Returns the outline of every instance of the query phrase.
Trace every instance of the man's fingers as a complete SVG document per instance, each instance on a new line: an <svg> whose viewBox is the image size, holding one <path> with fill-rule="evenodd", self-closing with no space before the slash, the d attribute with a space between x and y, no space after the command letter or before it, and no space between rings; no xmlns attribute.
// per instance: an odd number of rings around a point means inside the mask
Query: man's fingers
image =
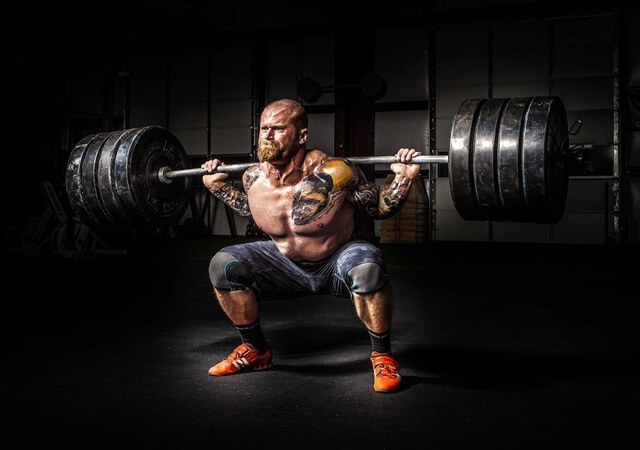
<svg viewBox="0 0 640 450"><path fill-rule="evenodd" d="M421 152L417 151L414 149L405 148L401 148L398 152L396 156L397 159L401 162L406 163L410 163L411 159L416 156L420 156Z"/></svg>

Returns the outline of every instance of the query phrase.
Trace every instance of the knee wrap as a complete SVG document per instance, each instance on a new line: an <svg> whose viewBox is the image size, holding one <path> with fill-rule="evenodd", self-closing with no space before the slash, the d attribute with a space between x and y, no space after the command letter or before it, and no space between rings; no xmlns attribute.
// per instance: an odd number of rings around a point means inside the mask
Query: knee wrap
<svg viewBox="0 0 640 450"><path fill-rule="evenodd" d="M250 273L245 264L234 258L230 253L219 252L210 260L209 273L211 282L214 288L229 290L240 290L252 284Z"/></svg>
<svg viewBox="0 0 640 450"><path fill-rule="evenodd" d="M385 286L389 280L387 273L378 264L372 263L364 263L351 268L347 273L351 291L358 294L364 294L376 291Z"/></svg>

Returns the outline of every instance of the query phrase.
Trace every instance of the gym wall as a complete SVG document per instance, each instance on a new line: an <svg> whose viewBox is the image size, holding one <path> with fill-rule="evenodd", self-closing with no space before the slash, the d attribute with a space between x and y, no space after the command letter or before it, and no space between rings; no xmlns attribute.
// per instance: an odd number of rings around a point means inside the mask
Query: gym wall
<svg viewBox="0 0 640 450"><path fill-rule="evenodd" d="M463 221L453 206L446 165L431 173L428 166L422 170L429 200L429 239L436 241L479 241L598 244L614 242L638 242L640 235L638 221L639 190L637 172L639 156L637 131L625 125L627 85L638 85L638 34L632 26L633 14L618 18L614 13L556 18L552 20L524 20L513 23L445 23L430 30L421 24L377 29L375 41L375 73L385 81L385 94L376 100L374 154L391 155L400 147L413 147L426 153L447 154L453 116L463 99L559 95L564 101L570 126L580 120L579 132L569 138L575 159L570 164L570 181L566 212L558 224L477 222ZM334 154L335 137L333 105L336 86L334 79L336 36L330 29L325 32L297 33L256 40L241 40L165 48L151 47L127 49L126 55L119 61L78 60L69 71L71 110L88 117L102 117L109 111L117 127L125 128L156 124L167 128L178 137L195 164L210 155L245 161L251 159L259 104L281 97L297 98L310 109L310 146ZM195 186L193 205L180 223L202 213L210 235L243 234L248 221L230 212ZM298 96L297 83L305 77L311 77L324 88L316 102L306 102ZM376 182L384 182L385 165L376 165ZM113 90L112 104L105 106L105 87ZM375 235L380 236L380 222L375 223ZM85 125L84 133L95 131ZM71 135L68 145L78 138Z"/></svg>

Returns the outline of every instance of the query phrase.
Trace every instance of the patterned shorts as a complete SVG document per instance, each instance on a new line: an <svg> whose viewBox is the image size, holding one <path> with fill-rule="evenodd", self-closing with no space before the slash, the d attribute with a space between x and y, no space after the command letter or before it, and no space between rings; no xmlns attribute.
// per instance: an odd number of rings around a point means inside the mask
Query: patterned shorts
<svg viewBox="0 0 640 450"><path fill-rule="evenodd" d="M283 256L273 241L267 240L234 245L223 248L219 251L230 254L245 265L251 273L251 278L257 285L260 291L260 298L283 298L316 294L329 294L346 298L350 297L350 282L348 273L352 268L361 264L370 263L376 264L381 267L386 277L386 270L383 256L379 249L374 245L365 241L354 240L346 243L331 256L319 262L304 262L293 261Z"/></svg>

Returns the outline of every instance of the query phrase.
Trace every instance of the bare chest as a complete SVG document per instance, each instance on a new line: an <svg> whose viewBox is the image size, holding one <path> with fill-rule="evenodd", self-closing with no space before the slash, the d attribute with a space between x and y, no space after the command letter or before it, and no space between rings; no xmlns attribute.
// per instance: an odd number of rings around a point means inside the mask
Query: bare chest
<svg viewBox="0 0 640 450"><path fill-rule="evenodd" d="M248 193L248 202L254 221L265 232L273 236L284 236L290 234L304 234L315 233L324 228L331 228L332 224L340 221L341 213L344 209L345 192L337 192L313 177L307 177L304 181L294 186L288 186L266 189L251 189Z"/></svg>

